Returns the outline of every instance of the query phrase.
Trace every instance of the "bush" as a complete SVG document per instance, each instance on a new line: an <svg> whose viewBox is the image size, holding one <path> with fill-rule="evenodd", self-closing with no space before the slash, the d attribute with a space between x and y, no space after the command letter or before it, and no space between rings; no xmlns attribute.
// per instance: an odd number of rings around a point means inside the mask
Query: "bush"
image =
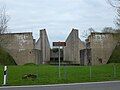
<svg viewBox="0 0 120 90"><path fill-rule="evenodd" d="M110 63L120 63L120 46L118 45L117 45L112 54L110 57L109 61L107 62Z"/></svg>
<svg viewBox="0 0 120 90"><path fill-rule="evenodd" d="M23 65L27 66L33 66L37 64L34 63L27 63Z"/></svg>
<svg viewBox="0 0 120 90"><path fill-rule="evenodd" d="M26 74L22 76L22 79L29 80L35 80L37 77L37 75L33 74Z"/></svg>

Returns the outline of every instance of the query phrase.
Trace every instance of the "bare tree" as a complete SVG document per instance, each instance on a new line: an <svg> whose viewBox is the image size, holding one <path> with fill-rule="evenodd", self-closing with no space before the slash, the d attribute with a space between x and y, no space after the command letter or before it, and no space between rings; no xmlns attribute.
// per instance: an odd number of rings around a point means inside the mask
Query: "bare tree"
<svg viewBox="0 0 120 90"><path fill-rule="evenodd" d="M116 30L111 27L106 27L104 28L103 28L102 32L105 33L114 33L115 31Z"/></svg>
<svg viewBox="0 0 120 90"><path fill-rule="evenodd" d="M117 9L117 15L115 23L118 29L120 29L120 7L118 8Z"/></svg>
<svg viewBox="0 0 120 90"><path fill-rule="evenodd" d="M3 35L6 31L7 33L7 26L8 28L7 24L10 18L7 14L6 7L4 6L3 5L0 9L0 46L4 46L3 45L5 46L7 42L8 37L9 38L6 34L6 36L2 36L2 33Z"/></svg>
<svg viewBox="0 0 120 90"><path fill-rule="evenodd" d="M0 34L2 34L6 32L7 30L7 24L9 20L10 19L8 15L7 16L6 7L4 6L0 8Z"/></svg>
<svg viewBox="0 0 120 90"><path fill-rule="evenodd" d="M120 7L118 8L117 9L117 17L115 23L117 27L118 28L114 31L117 33L116 37L117 35L118 43L120 43Z"/></svg>
<svg viewBox="0 0 120 90"><path fill-rule="evenodd" d="M120 6L120 0L108 0L108 2L112 7L119 8Z"/></svg>
<svg viewBox="0 0 120 90"><path fill-rule="evenodd" d="M115 14L117 14L116 18L115 23L117 27L117 30L116 28L115 32L120 33L120 0L108 0L109 4L113 7L115 8L117 13Z"/></svg>
<svg viewBox="0 0 120 90"><path fill-rule="evenodd" d="M87 39L87 38L92 32L96 32L95 31L92 27L90 29L89 27L86 31L85 29L82 35L83 38Z"/></svg>

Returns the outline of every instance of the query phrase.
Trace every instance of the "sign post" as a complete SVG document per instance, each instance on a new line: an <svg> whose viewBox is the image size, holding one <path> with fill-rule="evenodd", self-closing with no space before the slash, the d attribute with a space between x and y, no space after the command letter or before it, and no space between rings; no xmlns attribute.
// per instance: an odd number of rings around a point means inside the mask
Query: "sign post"
<svg viewBox="0 0 120 90"><path fill-rule="evenodd" d="M59 57L58 55L59 59L59 78L61 78L60 65L61 67L60 60L60 47L62 46L66 46L66 43L64 42L59 42L61 41L57 42L53 42L53 46L58 46L59 48Z"/></svg>
<svg viewBox="0 0 120 90"><path fill-rule="evenodd" d="M60 45L59 48L59 79L61 77L60 70Z"/></svg>
<svg viewBox="0 0 120 90"><path fill-rule="evenodd" d="M4 66L4 78L3 85L6 85L7 79L7 66Z"/></svg>

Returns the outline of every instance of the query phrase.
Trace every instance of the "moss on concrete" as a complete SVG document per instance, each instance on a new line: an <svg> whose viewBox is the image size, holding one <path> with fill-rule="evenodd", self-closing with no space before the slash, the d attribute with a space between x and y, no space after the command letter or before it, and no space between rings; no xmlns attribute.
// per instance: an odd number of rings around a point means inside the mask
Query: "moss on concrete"
<svg viewBox="0 0 120 90"><path fill-rule="evenodd" d="M120 45L117 45L112 54L108 62L109 63L120 63Z"/></svg>
<svg viewBox="0 0 120 90"><path fill-rule="evenodd" d="M0 65L16 65L16 63L11 55L2 48L0 46Z"/></svg>

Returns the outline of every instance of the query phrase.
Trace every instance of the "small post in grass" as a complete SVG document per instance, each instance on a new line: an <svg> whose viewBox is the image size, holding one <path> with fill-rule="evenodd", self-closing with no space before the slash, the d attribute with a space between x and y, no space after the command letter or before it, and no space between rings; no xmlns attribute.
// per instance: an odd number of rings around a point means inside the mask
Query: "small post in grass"
<svg viewBox="0 0 120 90"><path fill-rule="evenodd" d="M4 66L4 78L3 85L5 86L7 82L7 66Z"/></svg>
<svg viewBox="0 0 120 90"><path fill-rule="evenodd" d="M67 66L65 62L64 67L64 78L67 79L67 71L66 68L67 70L66 66Z"/></svg>
<svg viewBox="0 0 120 90"><path fill-rule="evenodd" d="M53 42L53 46L57 46L59 49L59 53L58 57L59 61L59 78L61 78L60 65L61 67L60 60L60 51L61 53L60 48L62 46L66 46L66 43L64 42L59 42L61 41L57 42Z"/></svg>
<svg viewBox="0 0 120 90"><path fill-rule="evenodd" d="M61 77L60 70L60 45L59 48L59 79Z"/></svg>
<svg viewBox="0 0 120 90"><path fill-rule="evenodd" d="M117 65L113 64L113 70L114 78L116 78L116 66Z"/></svg>
<svg viewBox="0 0 120 90"><path fill-rule="evenodd" d="M90 72L89 73L90 81L92 76L91 64L89 67Z"/></svg>

